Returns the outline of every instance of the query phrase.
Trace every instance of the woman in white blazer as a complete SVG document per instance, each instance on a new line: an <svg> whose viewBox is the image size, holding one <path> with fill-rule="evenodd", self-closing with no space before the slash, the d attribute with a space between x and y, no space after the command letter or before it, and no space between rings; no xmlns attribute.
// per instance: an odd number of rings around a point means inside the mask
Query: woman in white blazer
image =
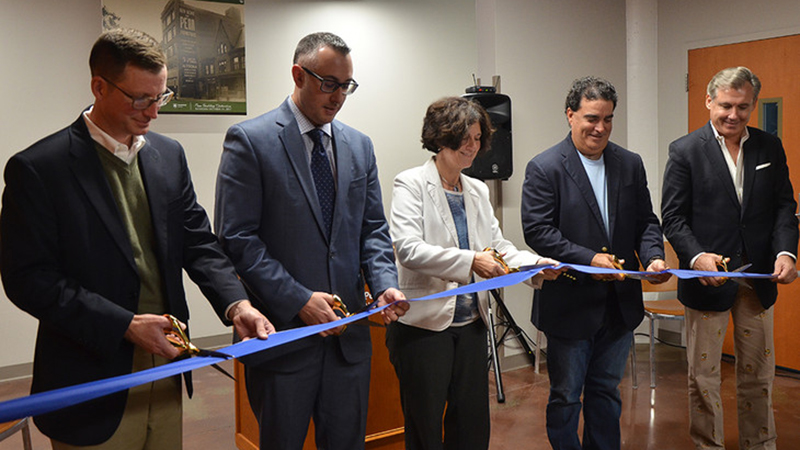
<svg viewBox="0 0 800 450"><path fill-rule="evenodd" d="M493 211L486 185L460 172L471 166L477 154L488 149L493 131L489 116L479 104L462 98L448 97L429 105L423 125L422 146L435 154L425 165L401 172L394 181L390 228L396 255L400 288L408 298L416 298L504 274L504 269L485 248L495 248L511 266L558 262L517 248L503 237ZM399 321L388 326L386 343L399 380L405 422L405 449L487 449L489 444L488 357L486 340L488 301L487 291L474 294L415 303ZM555 270L547 270L530 281L537 288L543 279L553 279L560 273ZM444 421L444 448L442 441Z"/></svg>

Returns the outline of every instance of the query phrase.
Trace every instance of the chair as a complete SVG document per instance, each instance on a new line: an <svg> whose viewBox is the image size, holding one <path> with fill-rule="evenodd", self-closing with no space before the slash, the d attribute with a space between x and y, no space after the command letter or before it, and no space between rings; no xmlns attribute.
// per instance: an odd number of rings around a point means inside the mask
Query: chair
<svg viewBox="0 0 800 450"><path fill-rule="evenodd" d="M657 320L684 320L685 311L683 306L677 298L677 277L673 276L667 282L660 284L652 284L648 282L642 282L642 289L646 296L654 296L658 299L644 301L645 316L649 319L649 334L650 388L656 388L655 361L655 324ZM677 256L669 241L664 241L666 264L671 268L678 268L679 264ZM636 378L634 374L634 387L636 387Z"/></svg>
<svg viewBox="0 0 800 450"><path fill-rule="evenodd" d="M32 450L31 436L29 424L29 418L25 418L0 424L0 441L4 440L18 431L22 431L23 446L24 450Z"/></svg>

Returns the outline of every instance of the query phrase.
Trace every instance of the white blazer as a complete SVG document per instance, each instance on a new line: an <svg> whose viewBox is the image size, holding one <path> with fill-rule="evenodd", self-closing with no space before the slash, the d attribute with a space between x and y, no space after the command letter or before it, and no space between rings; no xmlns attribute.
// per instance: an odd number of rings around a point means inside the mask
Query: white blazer
<svg viewBox="0 0 800 450"><path fill-rule="evenodd" d="M411 299L454 288L461 284L469 284L472 276L471 268L475 253L487 247L494 247L502 254L510 266L537 264L541 257L529 251L521 251L503 237L489 199L489 189L482 181L460 174L467 220L470 250L459 249L457 230L433 158L421 166L404 171L395 177L390 218L390 233L394 244L400 288L407 298ZM456 304L456 296L413 303L408 311L399 319L401 323L439 332L449 327L453 320ZM478 308L483 321L488 324L488 292L478 292ZM535 287L541 287L541 281L537 280ZM480 281L480 277L475 274L475 281Z"/></svg>

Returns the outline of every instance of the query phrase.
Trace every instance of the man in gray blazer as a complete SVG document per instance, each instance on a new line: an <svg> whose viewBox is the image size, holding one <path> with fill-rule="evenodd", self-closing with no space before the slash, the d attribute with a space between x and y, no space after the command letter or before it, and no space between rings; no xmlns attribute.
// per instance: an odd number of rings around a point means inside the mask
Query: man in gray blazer
<svg viewBox="0 0 800 450"><path fill-rule="evenodd" d="M662 191L662 213L665 234L675 249L682 268L715 272L724 259L733 268L750 262L754 273L772 273L773 280L755 280L750 288L716 277L678 281L678 298L686 306L687 354L689 370L690 434L697 447L722 449L725 444L720 394L721 374L719 369L724 337L729 319L733 315L740 449L775 449L776 436L771 397L775 366L773 338L773 308L777 295L777 283L791 283L797 276L795 264L798 241L798 221L794 214L796 207L784 150L779 138L758 129L746 126L756 106L761 85L759 79L746 67L733 67L718 72L708 84L706 105L710 112L710 121L702 127L670 144Z"/></svg>
<svg viewBox="0 0 800 450"><path fill-rule="evenodd" d="M239 335L265 338L274 327L250 304L231 264L220 247L203 208L197 202L183 147L178 142L148 130L149 126L173 94L167 88L166 58L158 42L139 31L119 29L104 33L95 43L90 58L94 104L80 115L74 123L13 156L6 165L2 213L0 217L3 286L10 300L39 320L31 390L35 393L127 374L169 362L179 354L163 335L173 325L163 314L168 313L187 323L189 316L183 285L183 270L195 281L223 321L233 322ZM91 445L93 449L150 449L181 448L181 377L171 377L33 418L36 424L58 450Z"/></svg>
<svg viewBox="0 0 800 450"><path fill-rule="evenodd" d="M257 308L270 315L279 330L336 321L333 295L340 297L350 311L361 310L365 304L365 282L380 305L405 299L397 288L397 273L382 204L375 157L370 138L334 119L346 98L356 90L349 48L341 38L329 33L314 33L303 38L297 46L291 71L295 86L293 94L275 110L229 128L218 174L215 225L226 253L231 257ZM341 327L244 359L249 400L260 425L261 448L300 449L313 415L317 447L331 450L364 448L370 368L371 344L367 327L352 326L343 331ZM396 320L409 306L404 303L384 310L384 321Z"/></svg>

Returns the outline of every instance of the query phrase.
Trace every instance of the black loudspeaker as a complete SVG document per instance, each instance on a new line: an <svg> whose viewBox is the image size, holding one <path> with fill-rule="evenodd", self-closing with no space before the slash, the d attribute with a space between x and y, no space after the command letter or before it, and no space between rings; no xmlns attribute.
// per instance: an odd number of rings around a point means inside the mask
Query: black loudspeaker
<svg viewBox="0 0 800 450"><path fill-rule="evenodd" d="M512 155L511 100L507 95L495 93L467 93L462 96L477 102L488 112L493 126L496 130L493 136L490 150L477 156L470 168L463 170L464 174L483 180L492 179L508 180L513 173Z"/></svg>

